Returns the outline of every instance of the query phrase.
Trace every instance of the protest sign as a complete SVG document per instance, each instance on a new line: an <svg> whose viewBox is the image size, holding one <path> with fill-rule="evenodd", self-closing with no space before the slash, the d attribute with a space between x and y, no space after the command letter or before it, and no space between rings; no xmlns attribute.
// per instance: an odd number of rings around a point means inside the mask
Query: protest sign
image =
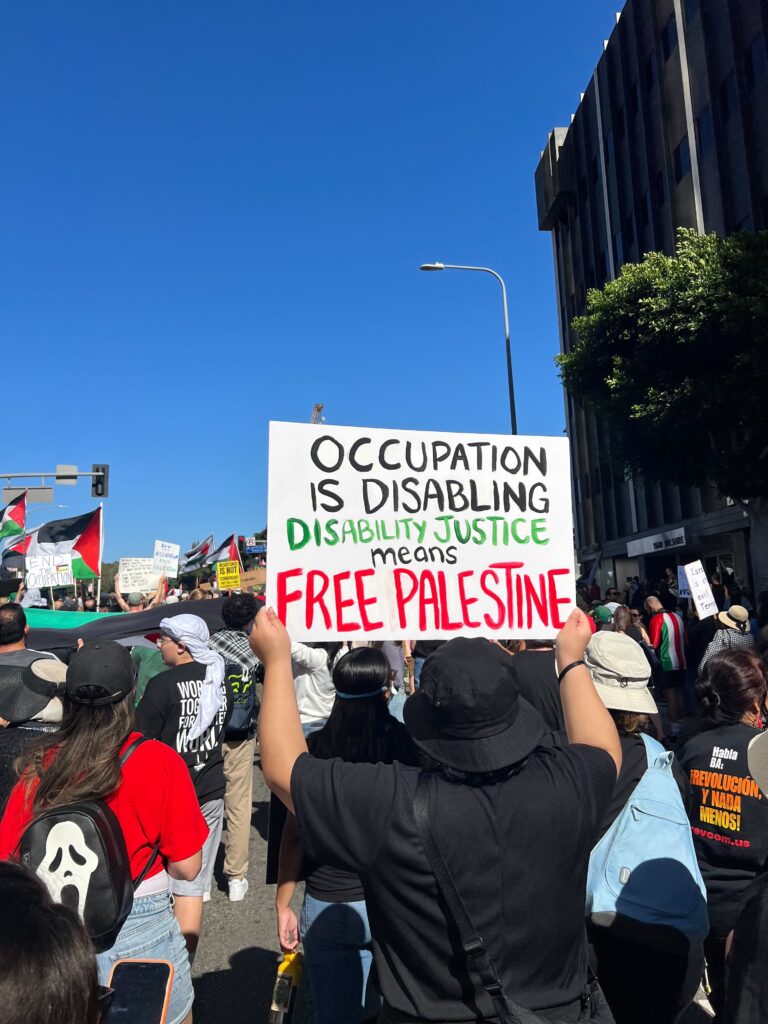
<svg viewBox="0 0 768 1024"><path fill-rule="evenodd" d="M564 438L435 433L272 422L270 429L267 595L294 640L385 639L464 636L509 637L553 637L574 605L575 585L568 439Z"/></svg>
<svg viewBox="0 0 768 1024"><path fill-rule="evenodd" d="M122 593L146 593L156 590L161 573L154 568L154 558L121 558L119 564L119 585Z"/></svg>
<svg viewBox="0 0 768 1024"><path fill-rule="evenodd" d="M681 599L691 599L691 592L688 583L687 577L684 566L677 566L678 590L678 594Z"/></svg>
<svg viewBox="0 0 768 1024"><path fill-rule="evenodd" d="M25 561L25 567L26 571L25 582L27 588L35 587L39 588L63 586L70 586L74 584L74 579L72 569L72 555L70 553L59 555L46 555L26 556Z"/></svg>
<svg viewBox="0 0 768 1024"><path fill-rule="evenodd" d="M175 578L178 574L178 569L180 549L180 545L160 540L156 540L154 546L153 564L154 569L159 575L163 575L169 578Z"/></svg>
<svg viewBox="0 0 768 1024"><path fill-rule="evenodd" d="M223 590L232 589L239 589L241 585L240 580L240 563L236 560L225 560L216 563L216 570L218 587Z"/></svg>
<svg viewBox="0 0 768 1024"><path fill-rule="evenodd" d="M690 593L700 620L717 614L718 608L715 600L704 568L701 561L698 560L687 564L684 567Z"/></svg>

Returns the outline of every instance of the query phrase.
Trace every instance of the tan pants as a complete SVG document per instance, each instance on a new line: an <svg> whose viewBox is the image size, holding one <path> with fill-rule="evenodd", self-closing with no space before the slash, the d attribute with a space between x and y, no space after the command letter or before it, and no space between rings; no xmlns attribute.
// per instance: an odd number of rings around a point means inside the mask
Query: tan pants
<svg viewBox="0 0 768 1024"><path fill-rule="evenodd" d="M228 879L243 879L247 876L249 844L252 811L253 767L256 739L223 742L224 773L226 781L225 803L226 829L224 872Z"/></svg>

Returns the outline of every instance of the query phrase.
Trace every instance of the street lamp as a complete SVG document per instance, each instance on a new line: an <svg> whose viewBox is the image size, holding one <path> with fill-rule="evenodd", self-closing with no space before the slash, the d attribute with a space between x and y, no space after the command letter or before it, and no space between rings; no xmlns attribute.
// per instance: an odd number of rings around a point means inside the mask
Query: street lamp
<svg viewBox="0 0 768 1024"><path fill-rule="evenodd" d="M510 334L506 287L503 279L497 272L489 268L483 267L444 264L439 262L428 264L421 264L420 270L425 271L460 270L482 272L492 275L499 283L501 287L505 337L510 416L512 434L517 434L516 410L515 405L512 364Z"/></svg>

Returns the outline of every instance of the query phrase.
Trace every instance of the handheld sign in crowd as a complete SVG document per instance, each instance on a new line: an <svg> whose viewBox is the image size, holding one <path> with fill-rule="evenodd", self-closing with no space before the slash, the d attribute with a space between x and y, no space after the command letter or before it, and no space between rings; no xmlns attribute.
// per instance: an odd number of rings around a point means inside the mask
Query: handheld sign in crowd
<svg viewBox="0 0 768 1024"><path fill-rule="evenodd" d="M574 607L575 585L568 439L564 438L435 433L272 422L270 430L267 596L294 639L387 639L464 636L507 637L553 637Z"/></svg>
<svg viewBox="0 0 768 1024"><path fill-rule="evenodd" d="M161 573L155 569L153 558L121 558L119 564L119 585L122 593L145 593L156 590Z"/></svg>
<svg viewBox="0 0 768 1024"><path fill-rule="evenodd" d="M39 588L63 586L70 586L74 584L74 579L72 569L72 557L70 553L61 555L48 555L26 556L25 565L26 570L25 581L27 588L35 587Z"/></svg>
<svg viewBox="0 0 768 1024"><path fill-rule="evenodd" d="M180 551L180 545L160 540L156 540L154 545L153 564L154 569L159 575L163 575L169 578L173 578L177 577Z"/></svg>
<svg viewBox="0 0 768 1024"><path fill-rule="evenodd" d="M691 599L691 592L688 583L686 572L684 566L677 566L678 588L678 594L681 599Z"/></svg>
<svg viewBox="0 0 768 1024"><path fill-rule="evenodd" d="M236 560L225 560L216 563L216 570L218 587L223 590L240 588L240 563Z"/></svg>
<svg viewBox="0 0 768 1024"><path fill-rule="evenodd" d="M688 587L698 616L700 620L717 614L718 608L709 583L706 572L699 559L684 566Z"/></svg>

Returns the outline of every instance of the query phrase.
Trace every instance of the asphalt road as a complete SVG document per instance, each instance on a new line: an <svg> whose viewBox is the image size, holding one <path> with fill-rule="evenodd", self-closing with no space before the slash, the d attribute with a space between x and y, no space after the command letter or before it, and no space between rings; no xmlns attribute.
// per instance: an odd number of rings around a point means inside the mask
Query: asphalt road
<svg viewBox="0 0 768 1024"><path fill-rule="evenodd" d="M200 944L193 971L196 997L194 1013L195 1024L267 1024L270 999L279 957L274 910L274 887L265 885L266 847L269 795L257 762L254 772L254 794L249 874L250 888L243 902L232 904L228 901L226 881L223 872L223 845L217 859L211 902L206 904ZM712 1015L701 993L701 1001L691 1006L678 1024L709 1024ZM300 996L292 1024L306 1024L306 1008ZM296 894L294 906L298 913L300 892ZM649 979L639 979L639 983L647 984Z"/></svg>

